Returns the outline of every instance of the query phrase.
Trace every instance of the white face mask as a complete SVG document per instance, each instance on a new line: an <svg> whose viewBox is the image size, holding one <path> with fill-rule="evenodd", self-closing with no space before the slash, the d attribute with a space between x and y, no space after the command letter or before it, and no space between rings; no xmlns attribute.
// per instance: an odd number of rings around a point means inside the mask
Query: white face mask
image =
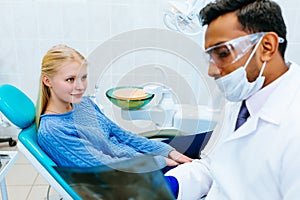
<svg viewBox="0 0 300 200"><path fill-rule="evenodd" d="M253 82L249 82L247 78L246 68L253 56L259 45L262 38L261 38L254 48L245 65L239 68L227 75L223 77L216 79L215 81L222 93L224 93L226 99L230 101L237 102L244 100L248 98L261 89L266 78L262 76L262 74L266 65L266 62L263 63L260 73L256 80Z"/></svg>

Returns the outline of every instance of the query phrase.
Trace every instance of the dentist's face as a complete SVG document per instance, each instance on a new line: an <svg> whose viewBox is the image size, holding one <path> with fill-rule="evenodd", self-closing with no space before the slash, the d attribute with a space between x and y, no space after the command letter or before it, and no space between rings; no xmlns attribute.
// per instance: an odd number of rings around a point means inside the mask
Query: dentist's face
<svg viewBox="0 0 300 200"><path fill-rule="evenodd" d="M76 62L72 61L74 62L66 62L57 72L52 78L49 78L51 95L51 100L57 103L62 104L68 104L72 103L75 104L80 102L85 91L87 86L87 68L86 64L81 65L83 64L80 62Z"/></svg>
<svg viewBox="0 0 300 200"><path fill-rule="evenodd" d="M242 36L249 35L242 28L235 13L228 13L220 16L209 24L206 31L205 36L205 49L234 39ZM224 67L217 66L211 62L209 66L208 75L215 78L219 78L228 74L240 67L244 65L249 57L252 51L249 51L241 58L237 61ZM257 58L254 56L251 60L246 69L247 73L247 77L250 82L255 80L259 73L261 64L257 64Z"/></svg>

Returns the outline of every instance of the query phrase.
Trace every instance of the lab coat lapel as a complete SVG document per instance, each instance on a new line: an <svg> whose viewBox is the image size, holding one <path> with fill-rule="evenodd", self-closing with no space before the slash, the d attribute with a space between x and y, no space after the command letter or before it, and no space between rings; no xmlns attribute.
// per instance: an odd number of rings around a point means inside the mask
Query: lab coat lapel
<svg viewBox="0 0 300 200"><path fill-rule="evenodd" d="M228 116L231 122L233 122L230 128L231 132L225 140L226 141L228 141L240 138L241 137L243 137L251 133L255 130L256 130L258 122L258 118L249 117L249 119L240 127L235 131L234 132L236 122L237 120L238 114L240 110L241 106L241 102L237 103L232 103L231 105L231 109L228 109L232 111Z"/></svg>
<svg viewBox="0 0 300 200"><path fill-rule="evenodd" d="M257 126L259 118L256 116L257 117L252 117L247 120L244 124L230 135L231 136L227 138L226 141L228 141L241 138L242 137L244 137L254 132L257 128Z"/></svg>
<svg viewBox="0 0 300 200"><path fill-rule="evenodd" d="M245 124L235 131L234 136L235 134L237 138L245 136L250 134L256 130L257 129L257 125L259 120L260 119L256 116L252 117L248 117L250 118L245 122Z"/></svg>

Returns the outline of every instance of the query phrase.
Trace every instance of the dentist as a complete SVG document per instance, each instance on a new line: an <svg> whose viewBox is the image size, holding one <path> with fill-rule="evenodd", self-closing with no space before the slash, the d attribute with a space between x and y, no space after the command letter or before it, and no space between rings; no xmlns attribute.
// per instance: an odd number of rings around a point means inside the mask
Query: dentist
<svg viewBox="0 0 300 200"><path fill-rule="evenodd" d="M225 199L234 200L263 200L267 199L278 200L289 199L287 200L300 199L300 176L299 172L300 166L300 125L298 121L300 117L300 67L294 63L285 61L284 56L287 44L286 35L286 28L279 5L271 0L217 0L204 7L200 12L200 19L203 25L207 25L205 36L205 51L209 60L209 66L208 74L215 79L216 83L228 101L224 108L223 114L208 144L203 151L199 160L184 164L168 172L167 175L176 177L177 183L173 181L172 188L174 193L178 193L178 199L189 200L200 199L206 195L206 200L221 200ZM239 117L244 114L243 119Z"/></svg>

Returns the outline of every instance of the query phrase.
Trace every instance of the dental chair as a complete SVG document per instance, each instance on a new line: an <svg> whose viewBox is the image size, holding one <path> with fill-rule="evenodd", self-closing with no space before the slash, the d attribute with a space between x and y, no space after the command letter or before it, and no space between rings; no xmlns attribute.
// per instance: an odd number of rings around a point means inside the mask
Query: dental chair
<svg viewBox="0 0 300 200"><path fill-rule="evenodd" d="M32 164L40 174L41 174L63 199L81 199L73 189L65 181L57 172L54 168L56 165L46 154L39 146L37 142L37 130L34 119L35 119L35 107L32 101L21 91L15 87L9 84L5 84L0 86L0 111L5 115L8 120L21 129L21 130L18 136L18 148Z"/></svg>
<svg viewBox="0 0 300 200"><path fill-rule="evenodd" d="M16 146L17 142L11 137L7 137L3 138L0 138L0 143L3 143L8 142L9 146L11 147Z"/></svg>
<svg viewBox="0 0 300 200"><path fill-rule="evenodd" d="M17 144L16 140L13 139L13 137L5 136L7 137L0 138L0 143L3 143L8 142L9 146L12 147L16 145ZM0 128L6 128L10 126L9 122L7 122L4 118L2 113L0 111Z"/></svg>

